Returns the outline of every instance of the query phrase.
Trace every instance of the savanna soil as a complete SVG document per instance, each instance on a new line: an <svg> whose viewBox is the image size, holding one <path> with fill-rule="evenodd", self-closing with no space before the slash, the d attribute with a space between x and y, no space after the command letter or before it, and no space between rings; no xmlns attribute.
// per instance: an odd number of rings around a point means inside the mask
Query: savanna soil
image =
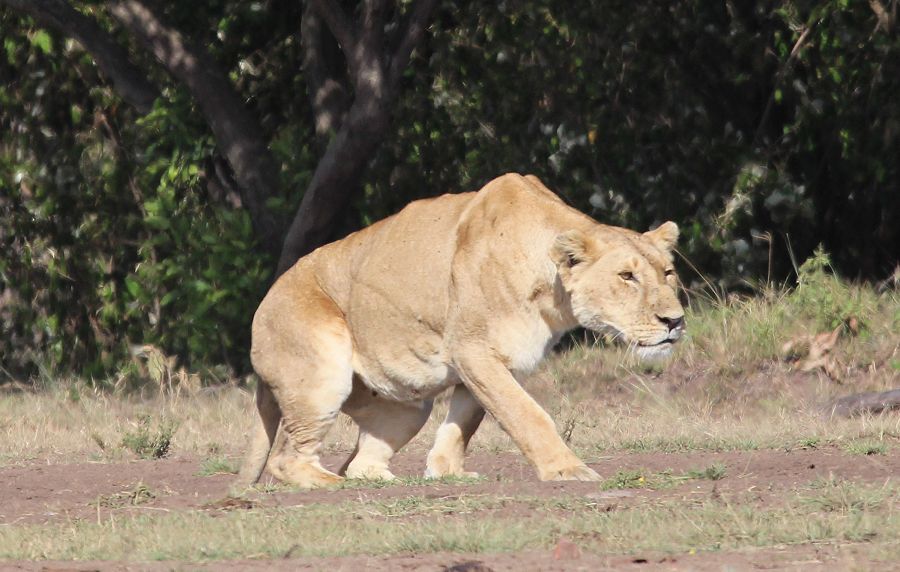
<svg viewBox="0 0 900 572"><path fill-rule="evenodd" d="M479 472L485 478L466 483L406 481L396 485L346 488L337 490L255 492L239 500L225 498L233 475L199 476L200 458L185 456L153 461L13 466L0 469L0 527L108 520L110 515L147 514L174 514L190 511L222 512L234 510L252 511L317 504L336 505L374 503L413 497L429 499L494 498L590 499L606 511L629 511L649 504L671 501L689 504L712 499L731 499L763 509L784 502L786 497L817 479L839 479L862 485L891 485L900 471L900 454L854 455L835 448L738 451L734 452L620 453L589 459L589 464L605 477L631 470L679 475L714 465L725 466L725 475L717 480L698 478L680 480L660 488L629 488L605 490L596 483L539 482L521 456L510 453L475 453L466 467ZM443 570L508 570L689 569L693 570L834 569L850 567L887 569L898 565L869 555L866 543L805 544L678 554L651 551L624 555L598 555L580 547L578 539L549 539L553 549L514 553L484 554L443 553L325 558L294 558L289 552L279 559L218 560L199 564L214 569ZM3 569L38 570L179 569L183 562L0 562ZM391 467L398 476L419 477L424 455L414 452L399 455ZM491 516L517 520L541 517L529 505L513 503L492 509ZM126 502L131 494L142 488L153 493L138 503ZM394 519L449 518L445 515L400 515ZM325 465L335 468L343 461L344 456L327 456ZM456 518L479 518L477 513Z"/></svg>

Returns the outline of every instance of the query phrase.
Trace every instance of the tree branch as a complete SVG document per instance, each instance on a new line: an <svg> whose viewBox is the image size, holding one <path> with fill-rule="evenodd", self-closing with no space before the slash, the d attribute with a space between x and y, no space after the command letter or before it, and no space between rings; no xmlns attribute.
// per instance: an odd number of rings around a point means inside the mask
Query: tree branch
<svg viewBox="0 0 900 572"><path fill-rule="evenodd" d="M409 11L399 31L397 45L392 54L384 44L385 0L365 0L359 37L348 51L348 42L341 42L341 36L352 36L349 22L337 6L324 0L310 0L343 47L354 88L354 99L338 130L318 164L286 236L277 271L278 276L292 266L298 259L326 242L334 239L335 224L340 213L349 205L368 162L385 136L391 120L390 102L396 95L400 77L408 64L413 49L421 40L438 0L418 0Z"/></svg>
<svg viewBox="0 0 900 572"><path fill-rule="evenodd" d="M245 106L225 72L205 50L192 44L177 30L167 25L139 0L123 0L108 2L108 11L123 25L151 52L167 71L187 88L198 105L215 137L220 150L228 161L242 192L241 199L248 210L258 239L266 250L277 256L281 248L282 224L266 206L266 200L276 194L278 187L277 164L269 150L259 122Z"/></svg>
<svg viewBox="0 0 900 572"><path fill-rule="evenodd" d="M876 16L877 20L877 24L875 30L876 32L879 28L888 33L891 31L893 22L892 14L887 11L882 3L878 0L869 0L869 4ZM894 2L894 10L896 6Z"/></svg>
<svg viewBox="0 0 900 572"><path fill-rule="evenodd" d="M392 91L396 90L400 79L409 62L412 52L421 41L432 14L437 4L437 0L417 0L415 4L410 10L402 31L399 42L392 56L388 73L388 83Z"/></svg>
<svg viewBox="0 0 900 572"><path fill-rule="evenodd" d="M853 394L836 400L828 407L828 411L835 416L847 417L864 414L876 414L886 411L900 408L900 389L894 389L883 392L873 392Z"/></svg>
<svg viewBox="0 0 900 572"><path fill-rule="evenodd" d="M148 113L152 108L154 100L160 95L155 85L148 81L144 72L132 64L124 47L120 46L96 21L78 11L64 0L0 0L0 4L4 4L15 10L28 14L41 24L57 30L79 42L91 56L104 77L111 81L115 90L121 98L142 114Z"/></svg>
<svg viewBox="0 0 900 572"><path fill-rule="evenodd" d="M358 189L360 178L368 162L385 136L390 119L386 109L356 102L351 108L335 137L331 140L315 171L292 223L285 237L284 244L275 277L286 271L301 257L323 244L340 237L334 236L335 225L339 215L347 206Z"/></svg>
<svg viewBox="0 0 900 572"><path fill-rule="evenodd" d="M383 50L385 16L385 0L365 0L364 5L359 43L361 49L367 51L380 55Z"/></svg>
<svg viewBox="0 0 900 572"><path fill-rule="evenodd" d="M304 11L301 22L301 43L303 54L303 76L306 82L314 117L316 135L321 137L338 130L350 103L347 88L342 81L338 80L333 65L329 65L329 55L326 51L324 28L321 20L312 4L308 3Z"/></svg>
<svg viewBox="0 0 900 572"><path fill-rule="evenodd" d="M340 45L347 60L348 65L352 71L355 68L357 59L357 44L355 34L349 18L340 6L338 2L327 0L311 0L317 13L326 23L329 29Z"/></svg>
<svg viewBox="0 0 900 572"><path fill-rule="evenodd" d="M763 131L765 127L774 104L776 91L780 88L782 82L791 69L796 58L807 39L813 27L814 23L804 28L798 39L795 43L790 53L788 58L776 74L773 84L772 90L758 125L753 141L754 145L761 139Z"/></svg>

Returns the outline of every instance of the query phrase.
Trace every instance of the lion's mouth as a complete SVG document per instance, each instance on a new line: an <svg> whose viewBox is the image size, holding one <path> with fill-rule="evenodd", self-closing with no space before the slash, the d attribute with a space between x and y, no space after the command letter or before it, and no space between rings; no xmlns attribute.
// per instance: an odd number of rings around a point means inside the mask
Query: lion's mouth
<svg viewBox="0 0 900 572"><path fill-rule="evenodd" d="M678 340L674 339L667 338L659 342L653 343L639 343L638 345L641 347L646 347L650 348L664 346L668 345L669 346L673 345Z"/></svg>
<svg viewBox="0 0 900 572"><path fill-rule="evenodd" d="M598 328L592 328L596 331L604 332L615 340L624 341L634 349L640 357L647 359L665 357L672 353L674 344L681 338L680 333L673 337L667 337L654 342L636 340L629 343L629 337L625 335L623 330L612 324L608 323L602 323Z"/></svg>
<svg viewBox="0 0 900 572"><path fill-rule="evenodd" d="M665 339L656 343L650 344L638 343L635 349L638 356L643 360L652 361L666 358L672 354L673 348L676 341L675 339Z"/></svg>

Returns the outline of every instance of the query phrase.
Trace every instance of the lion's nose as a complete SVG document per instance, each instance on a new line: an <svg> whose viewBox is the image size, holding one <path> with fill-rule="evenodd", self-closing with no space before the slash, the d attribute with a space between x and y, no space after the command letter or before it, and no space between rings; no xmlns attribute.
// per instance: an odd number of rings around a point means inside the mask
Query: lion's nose
<svg viewBox="0 0 900 572"><path fill-rule="evenodd" d="M673 318L661 316L657 316L659 320L665 324L670 332L677 329L684 327L684 315Z"/></svg>

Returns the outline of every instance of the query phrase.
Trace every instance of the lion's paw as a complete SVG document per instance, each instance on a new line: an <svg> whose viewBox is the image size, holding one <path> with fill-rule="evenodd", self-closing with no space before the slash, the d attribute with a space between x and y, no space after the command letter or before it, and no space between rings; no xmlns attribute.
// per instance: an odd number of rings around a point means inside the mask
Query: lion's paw
<svg viewBox="0 0 900 572"><path fill-rule="evenodd" d="M463 471L464 456L436 454L433 452L428 455L426 463L425 478L434 479L439 479L445 477L455 477L476 478L480 476L477 472Z"/></svg>
<svg viewBox="0 0 900 572"><path fill-rule="evenodd" d="M376 466L362 467L354 467L352 463L347 469L345 475L348 478L353 479L376 480L381 480L388 481L395 480L396 476L389 470L385 467Z"/></svg>
<svg viewBox="0 0 900 572"><path fill-rule="evenodd" d="M297 458L281 457L271 464L270 470L275 477L282 481L295 486L308 489L326 487L340 483L344 478L324 469L316 462L305 462Z"/></svg>
<svg viewBox="0 0 900 572"><path fill-rule="evenodd" d="M447 477L479 478L480 474L477 472L471 471L439 472L431 468L427 468L423 476L427 479L439 479Z"/></svg>
<svg viewBox="0 0 900 572"><path fill-rule="evenodd" d="M594 470L584 464L580 464L565 468L549 471L541 476L541 479L547 481L547 480L560 481L566 480L585 481L601 481L602 477Z"/></svg>

